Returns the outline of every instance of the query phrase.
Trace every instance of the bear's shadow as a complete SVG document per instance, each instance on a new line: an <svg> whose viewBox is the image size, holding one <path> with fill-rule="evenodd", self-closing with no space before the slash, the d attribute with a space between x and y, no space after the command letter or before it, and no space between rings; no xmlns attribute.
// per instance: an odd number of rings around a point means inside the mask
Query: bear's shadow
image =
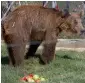
<svg viewBox="0 0 85 83"><path fill-rule="evenodd" d="M6 65L4 64L9 64L9 61L8 56L3 56L5 57L1 57L1 64ZM39 58L40 59L39 62L40 64L44 64L39 54L37 54L33 57L35 58ZM57 55L57 57L67 59L73 59L73 58L68 56L68 55L61 56ZM31 56L30 58L32 58Z"/></svg>
<svg viewBox="0 0 85 83"><path fill-rule="evenodd" d="M57 57L67 59L73 59L73 58L67 55L61 56L57 55Z"/></svg>
<svg viewBox="0 0 85 83"><path fill-rule="evenodd" d="M4 65L9 63L9 61L8 56L3 56L5 57L1 57L1 64L3 64Z"/></svg>
<svg viewBox="0 0 85 83"><path fill-rule="evenodd" d="M9 64L9 60L8 56L2 56L1 59L1 64L5 65L8 64ZM28 60L31 58L39 58L40 59L39 62L40 64L44 64L42 60L41 59L40 54L35 54L35 56L34 57L30 57Z"/></svg>
<svg viewBox="0 0 85 83"><path fill-rule="evenodd" d="M44 65L45 65L45 64L41 58L41 55L40 54L36 54L33 56L29 56L29 58L27 60L31 58L36 58L34 59L39 58L39 64ZM25 58L25 60L26 60L26 59Z"/></svg>

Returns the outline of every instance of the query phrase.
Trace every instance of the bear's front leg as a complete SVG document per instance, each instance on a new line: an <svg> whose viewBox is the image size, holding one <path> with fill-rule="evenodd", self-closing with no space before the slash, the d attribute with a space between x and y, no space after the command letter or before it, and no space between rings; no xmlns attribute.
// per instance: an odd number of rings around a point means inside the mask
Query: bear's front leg
<svg viewBox="0 0 85 83"><path fill-rule="evenodd" d="M44 44L44 48L42 57L42 61L46 64L53 60L55 57L55 51L56 41L55 41L51 43L46 43Z"/></svg>
<svg viewBox="0 0 85 83"><path fill-rule="evenodd" d="M43 64L46 64L53 60L55 57L55 48L57 40L55 27L54 26L51 28L47 29L45 37L44 47L42 56L41 57L41 61L45 63Z"/></svg>

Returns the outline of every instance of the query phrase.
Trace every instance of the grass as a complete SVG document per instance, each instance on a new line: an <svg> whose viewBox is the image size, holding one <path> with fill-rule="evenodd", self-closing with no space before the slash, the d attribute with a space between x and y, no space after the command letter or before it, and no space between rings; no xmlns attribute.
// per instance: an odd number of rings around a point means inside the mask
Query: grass
<svg viewBox="0 0 85 83"><path fill-rule="evenodd" d="M29 60L25 60L24 63L24 67L20 66L21 67L12 67L8 65L8 54L6 48L6 46L4 45L2 45L1 56L2 54L1 59L1 83L22 83L18 80L25 75L30 73L37 74L46 78L47 79L49 80L46 81L42 83L85 83L85 52L81 52L67 51L58 51L56 54L56 59L49 64L47 65L42 65L39 63L39 59L37 58L30 58Z"/></svg>

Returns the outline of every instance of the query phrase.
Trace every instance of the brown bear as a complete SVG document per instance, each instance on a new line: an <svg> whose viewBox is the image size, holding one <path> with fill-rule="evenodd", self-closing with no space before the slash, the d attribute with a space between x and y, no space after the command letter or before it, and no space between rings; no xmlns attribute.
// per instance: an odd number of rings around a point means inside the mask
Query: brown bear
<svg viewBox="0 0 85 83"><path fill-rule="evenodd" d="M83 28L81 21L81 13L71 13L71 14L68 12L56 11L55 9L49 8L45 8L41 6L25 5L24 5L17 8L9 14L6 18L3 23L3 33L4 39L7 45L7 47L9 54L9 58L10 64L15 66L19 65L23 62L25 53L25 47L28 42L30 44L30 48L29 48L27 53L25 57L26 58L28 58L30 56L34 56L35 53L37 49L42 42L44 42L43 47L44 45L44 48L43 53L41 57L42 61L46 64L50 62L50 61L54 59L55 55L55 46L57 41L58 35L58 34L64 30L64 31L69 32L76 33L80 33L80 32Z"/></svg>

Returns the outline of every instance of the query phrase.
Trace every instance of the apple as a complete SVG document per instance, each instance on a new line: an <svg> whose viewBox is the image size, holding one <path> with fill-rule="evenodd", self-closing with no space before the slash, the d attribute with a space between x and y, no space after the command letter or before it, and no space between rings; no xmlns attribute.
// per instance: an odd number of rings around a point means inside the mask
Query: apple
<svg viewBox="0 0 85 83"><path fill-rule="evenodd" d="M36 82L31 78L27 78L28 82Z"/></svg>
<svg viewBox="0 0 85 83"><path fill-rule="evenodd" d="M40 79L41 81L45 81L45 78L41 77Z"/></svg>
<svg viewBox="0 0 85 83"><path fill-rule="evenodd" d="M27 81L27 77L25 75L22 79L21 77L21 80L26 81Z"/></svg>
<svg viewBox="0 0 85 83"><path fill-rule="evenodd" d="M33 78L33 74L32 74L27 75Z"/></svg>
<svg viewBox="0 0 85 83"><path fill-rule="evenodd" d="M39 76L38 75L34 75L33 78L35 80L39 79Z"/></svg>
<svg viewBox="0 0 85 83"><path fill-rule="evenodd" d="M40 83L40 79L34 81L37 83Z"/></svg>

